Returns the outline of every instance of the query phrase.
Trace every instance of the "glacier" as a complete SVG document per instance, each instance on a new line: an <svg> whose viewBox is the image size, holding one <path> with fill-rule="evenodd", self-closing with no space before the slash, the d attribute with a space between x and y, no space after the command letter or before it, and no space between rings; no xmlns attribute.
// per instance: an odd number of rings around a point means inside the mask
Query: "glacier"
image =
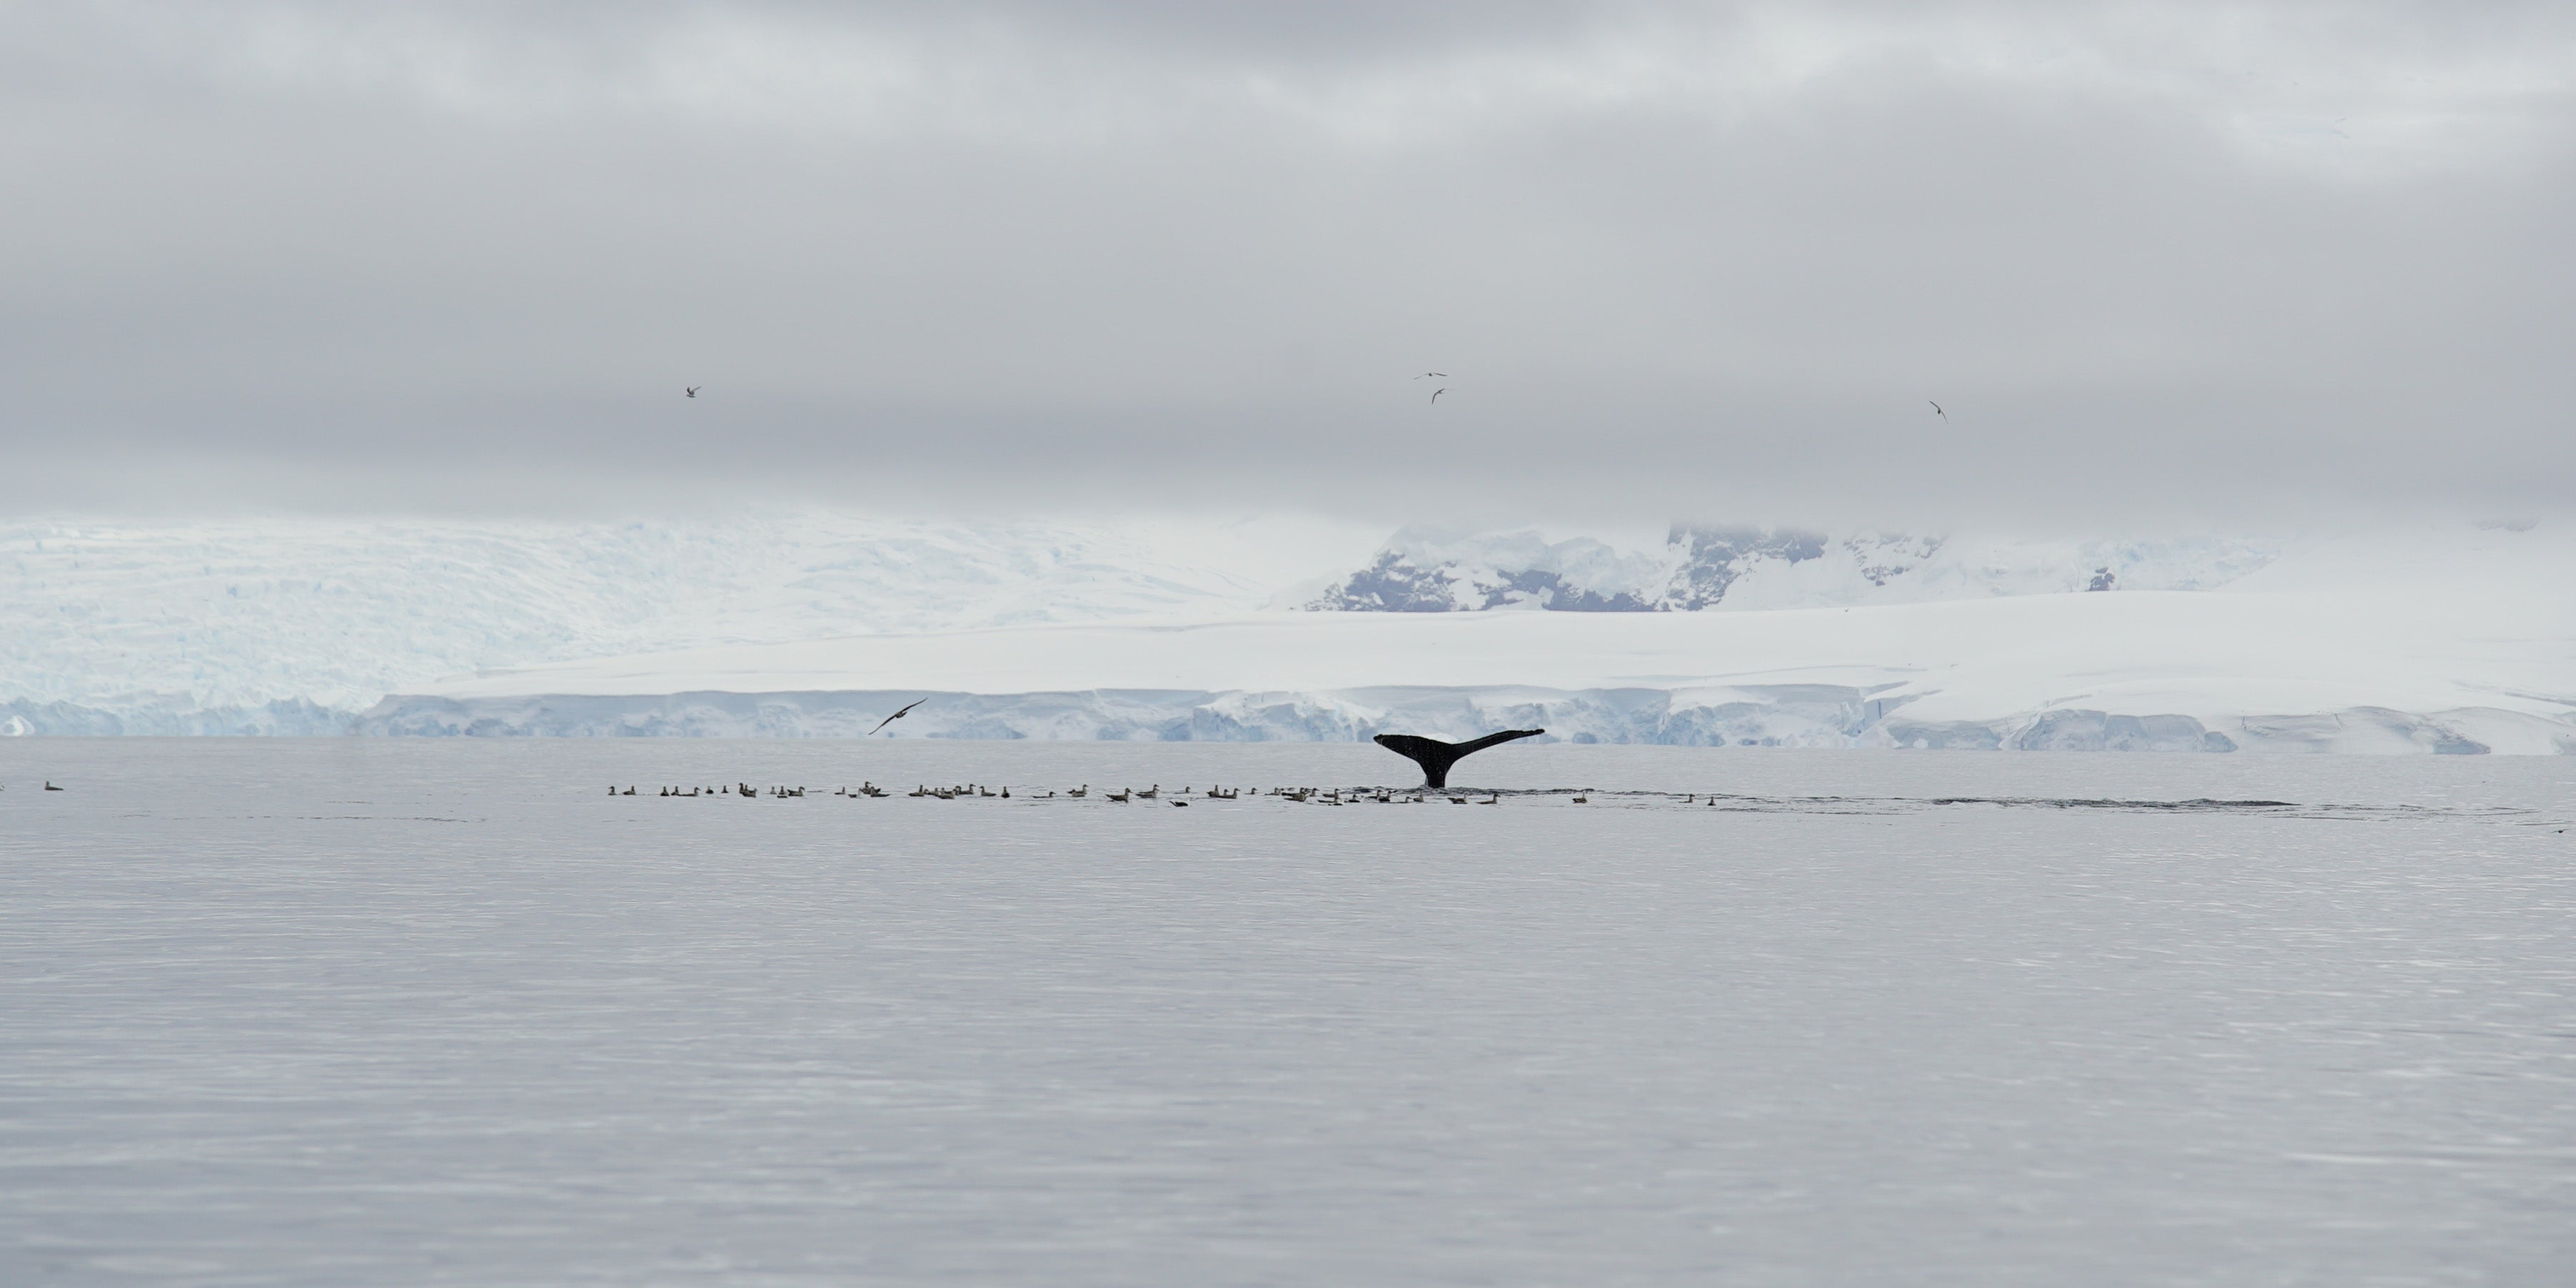
<svg viewBox="0 0 2576 1288"><path fill-rule="evenodd" d="M0 582L15 610L0 619L0 734L392 734L837 737L864 733L896 695L937 696L901 733L964 738L1338 740L1406 730L1459 738L1535 722L1566 741L1844 747L2566 752L2576 689L2564 577L2576 550L2555 526L2456 523L2307 537L2037 540L1685 525L1624 538L1530 528L1447 534L1299 516L988 522L906 520L829 510L779 510L667 523L291 520L149 525L49 522L0 529Z"/></svg>

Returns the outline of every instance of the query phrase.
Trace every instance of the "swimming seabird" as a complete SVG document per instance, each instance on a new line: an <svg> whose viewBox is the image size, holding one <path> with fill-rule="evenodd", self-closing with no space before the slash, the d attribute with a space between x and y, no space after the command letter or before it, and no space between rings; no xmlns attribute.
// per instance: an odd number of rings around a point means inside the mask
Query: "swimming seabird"
<svg viewBox="0 0 2576 1288"><path fill-rule="evenodd" d="M887 717L877 726L870 731L870 735L882 729L893 721L903 718L910 710L927 701L926 697L903 707Z"/></svg>

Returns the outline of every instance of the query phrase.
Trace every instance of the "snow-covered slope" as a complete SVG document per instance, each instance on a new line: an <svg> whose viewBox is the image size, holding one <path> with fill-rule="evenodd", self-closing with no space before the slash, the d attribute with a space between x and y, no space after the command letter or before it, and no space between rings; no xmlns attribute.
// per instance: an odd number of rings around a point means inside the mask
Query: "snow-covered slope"
<svg viewBox="0 0 2576 1288"><path fill-rule="evenodd" d="M1586 535L1556 541L1536 530L1461 534L1407 528L1382 548L1368 566L1332 582L1296 606L1325 611L1449 612L1520 608L1566 611L1684 611L1889 603L2072 591L2213 589L2261 568L2279 553L2274 543L2223 539L2044 541L1920 537L1861 531L1843 533L1674 525L1661 545L1621 548Z"/></svg>
<svg viewBox="0 0 2576 1288"><path fill-rule="evenodd" d="M621 653L844 634L1153 616L1215 616L1255 609L1321 559L1357 559L1383 532L1301 517L1216 521L943 523L891 520L820 510L781 510L736 518L644 524L284 519L163 525L51 522L0 525L0 732L314 732L392 692L461 671Z"/></svg>

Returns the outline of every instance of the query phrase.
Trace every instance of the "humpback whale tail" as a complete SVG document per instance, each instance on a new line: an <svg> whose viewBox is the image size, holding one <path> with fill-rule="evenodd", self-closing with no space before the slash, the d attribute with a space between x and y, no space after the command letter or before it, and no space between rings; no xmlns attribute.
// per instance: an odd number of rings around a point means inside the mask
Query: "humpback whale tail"
<svg viewBox="0 0 2576 1288"><path fill-rule="evenodd" d="M1544 729L1504 731L1466 742L1452 743L1411 735L1379 734L1374 739L1379 745L1415 761L1423 768L1427 788L1445 788L1448 771L1455 762L1472 753L1507 742L1544 734Z"/></svg>

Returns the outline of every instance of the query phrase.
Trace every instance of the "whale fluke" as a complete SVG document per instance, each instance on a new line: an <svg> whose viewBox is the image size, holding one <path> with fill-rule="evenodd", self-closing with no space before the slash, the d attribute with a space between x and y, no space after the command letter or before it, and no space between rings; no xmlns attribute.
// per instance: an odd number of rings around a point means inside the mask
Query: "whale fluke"
<svg viewBox="0 0 2576 1288"><path fill-rule="evenodd" d="M1462 743L1451 743L1412 735L1382 734L1373 738L1379 745L1415 761L1423 768L1427 788L1445 788L1448 771L1455 762L1472 753L1510 741L1541 735L1545 729L1504 731Z"/></svg>

